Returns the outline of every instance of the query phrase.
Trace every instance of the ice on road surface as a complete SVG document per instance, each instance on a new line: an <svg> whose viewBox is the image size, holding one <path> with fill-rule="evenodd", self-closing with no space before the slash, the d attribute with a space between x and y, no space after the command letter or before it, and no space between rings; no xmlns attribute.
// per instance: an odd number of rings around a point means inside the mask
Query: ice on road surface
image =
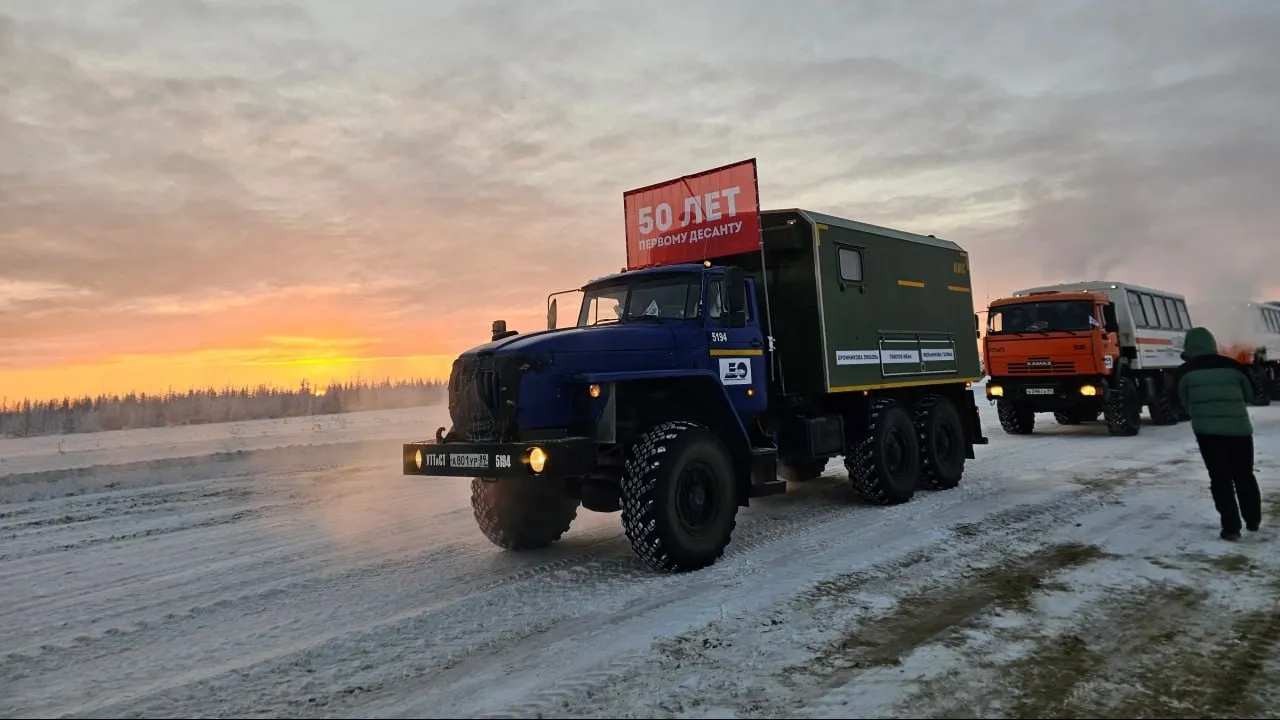
<svg viewBox="0 0 1280 720"><path fill-rule="evenodd" d="M308 418L0 441L0 711L4 717L881 717L976 716L1277 717L1280 683L1280 407L1252 408L1266 515L1262 532L1224 543L1189 425L1145 427L1137 438L1111 438L1101 423L1064 428L1040 414L1035 436L1009 437L979 394L989 446L979 447L958 490L920 493L905 506L868 507L856 499L837 460L822 478L745 508L723 561L703 572L654 575L632 553L616 516L581 511L570 532L551 549L525 554L504 553L483 538L472 519L467 480L401 476L399 444L428 437L446 420L441 407Z"/></svg>

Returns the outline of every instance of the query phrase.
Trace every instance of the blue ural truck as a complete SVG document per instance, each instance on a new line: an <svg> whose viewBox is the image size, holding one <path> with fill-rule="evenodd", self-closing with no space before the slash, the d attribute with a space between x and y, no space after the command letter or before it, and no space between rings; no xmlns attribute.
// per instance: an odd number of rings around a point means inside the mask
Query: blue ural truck
<svg viewBox="0 0 1280 720"><path fill-rule="evenodd" d="M633 551L654 570L679 573L715 564L729 543L739 507L821 475L830 460L841 455L852 487L873 505L907 503L918 489L954 489L983 436L971 385L981 374L967 253L955 243L797 209L743 212L745 192L725 233L750 232L733 243L709 243L725 213L659 213L647 239L630 219L629 241L650 249L675 248L662 259L587 282L574 326L557 328L556 299L548 298L548 329L520 335L495 321L491 341L462 353L453 364L447 391L451 427L437 429L435 439L403 445L403 472L408 475L471 477L473 513L483 534L500 547L517 551L546 547L567 532L579 509L619 513ZM664 221L668 229L683 221L695 231L683 241L658 237Z"/></svg>

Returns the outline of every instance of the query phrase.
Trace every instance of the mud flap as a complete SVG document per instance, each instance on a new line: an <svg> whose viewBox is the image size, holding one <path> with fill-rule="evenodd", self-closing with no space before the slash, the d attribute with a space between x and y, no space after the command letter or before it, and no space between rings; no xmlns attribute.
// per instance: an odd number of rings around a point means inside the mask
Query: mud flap
<svg viewBox="0 0 1280 720"><path fill-rule="evenodd" d="M976 403L976 397L975 393L972 389L968 389L967 394L969 398L970 411L971 415L971 430L969 434L969 440L966 444L966 459L976 459L976 455L974 451L974 446L979 445L985 445L989 444L989 439L983 434L980 413Z"/></svg>

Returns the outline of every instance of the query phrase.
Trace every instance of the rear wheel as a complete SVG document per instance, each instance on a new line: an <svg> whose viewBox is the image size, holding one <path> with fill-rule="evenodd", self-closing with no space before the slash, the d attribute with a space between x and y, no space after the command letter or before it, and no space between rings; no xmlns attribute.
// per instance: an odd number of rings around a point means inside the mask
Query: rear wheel
<svg viewBox="0 0 1280 720"><path fill-rule="evenodd" d="M1146 403L1154 425L1176 425L1179 421L1179 417L1169 390L1163 387Z"/></svg>
<svg viewBox="0 0 1280 720"><path fill-rule="evenodd" d="M962 478L966 460L966 439L958 412L953 404L943 396L931 395L918 402L913 409L914 419L920 451L919 486L927 489L942 490L957 487Z"/></svg>
<svg viewBox="0 0 1280 720"><path fill-rule="evenodd" d="M810 460L794 459L778 462L778 476L789 482L804 482L820 477L829 462L822 459Z"/></svg>
<svg viewBox="0 0 1280 720"><path fill-rule="evenodd" d="M894 505L908 502L914 495L920 476L920 451L916 427L907 411L894 400L885 398L872 401L867 430L845 457L845 463L852 486L867 502L878 505Z"/></svg>
<svg viewBox="0 0 1280 720"><path fill-rule="evenodd" d="M560 538L569 528L577 513L578 501L565 493L561 484L555 481L535 478L507 478L495 480L476 477L472 479L472 505L474 517L483 534L494 544L505 549L517 551L538 549L548 546Z"/></svg>
<svg viewBox="0 0 1280 720"><path fill-rule="evenodd" d="M710 566L723 555L735 526L738 501L734 470L729 453L719 438L705 426L687 421L669 421L661 423L638 437L628 448L622 473L622 519L625 533L635 553L651 568L664 572L686 572Z"/></svg>
<svg viewBox="0 0 1280 720"><path fill-rule="evenodd" d="M1269 406L1272 402L1274 391L1272 384L1272 379L1270 373L1270 369L1263 366L1258 366L1256 370L1252 373L1252 382L1254 390L1253 404L1256 406Z"/></svg>
<svg viewBox="0 0 1280 720"><path fill-rule="evenodd" d="M1059 425L1069 426L1080 424L1082 420L1079 416L1079 414L1073 411L1058 411L1053 414L1056 421Z"/></svg>
<svg viewBox="0 0 1280 720"><path fill-rule="evenodd" d="M1034 431L1035 419L1035 413L1028 408L1016 405L1010 401L997 400L997 410L1001 426L1006 433L1014 435L1030 434Z"/></svg>
<svg viewBox="0 0 1280 720"><path fill-rule="evenodd" d="M1108 391L1104 407L1104 414L1110 435L1115 436L1137 436L1141 429L1141 403L1136 386L1133 382L1127 379L1122 379L1119 387Z"/></svg>

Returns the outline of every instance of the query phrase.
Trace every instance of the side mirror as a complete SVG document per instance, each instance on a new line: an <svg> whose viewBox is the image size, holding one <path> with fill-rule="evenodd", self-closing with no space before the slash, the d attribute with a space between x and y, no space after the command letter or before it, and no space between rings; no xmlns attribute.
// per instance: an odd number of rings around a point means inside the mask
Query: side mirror
<svg viewBox="0 0 1280 720"><path fill-rule="evenodd" d="M975 337L981 340L981 324L979 314L975 313L973 317L975 322Z"/></svg>
<svg viewBox="0 0 1280 720"><path fill-rule="evenodd" d="M744 271L741 267L731 266L726 268L724 282L727 325L732 328L746 327L747 301L747 289Z"/></svg>
<svg viewBox="0 0 1280 720"><path fill-rule="evenodd" d="M557 310L557 298L552 298L548 305L546 318L548 330L554 330L556 327L558 317Z"/></svg>

